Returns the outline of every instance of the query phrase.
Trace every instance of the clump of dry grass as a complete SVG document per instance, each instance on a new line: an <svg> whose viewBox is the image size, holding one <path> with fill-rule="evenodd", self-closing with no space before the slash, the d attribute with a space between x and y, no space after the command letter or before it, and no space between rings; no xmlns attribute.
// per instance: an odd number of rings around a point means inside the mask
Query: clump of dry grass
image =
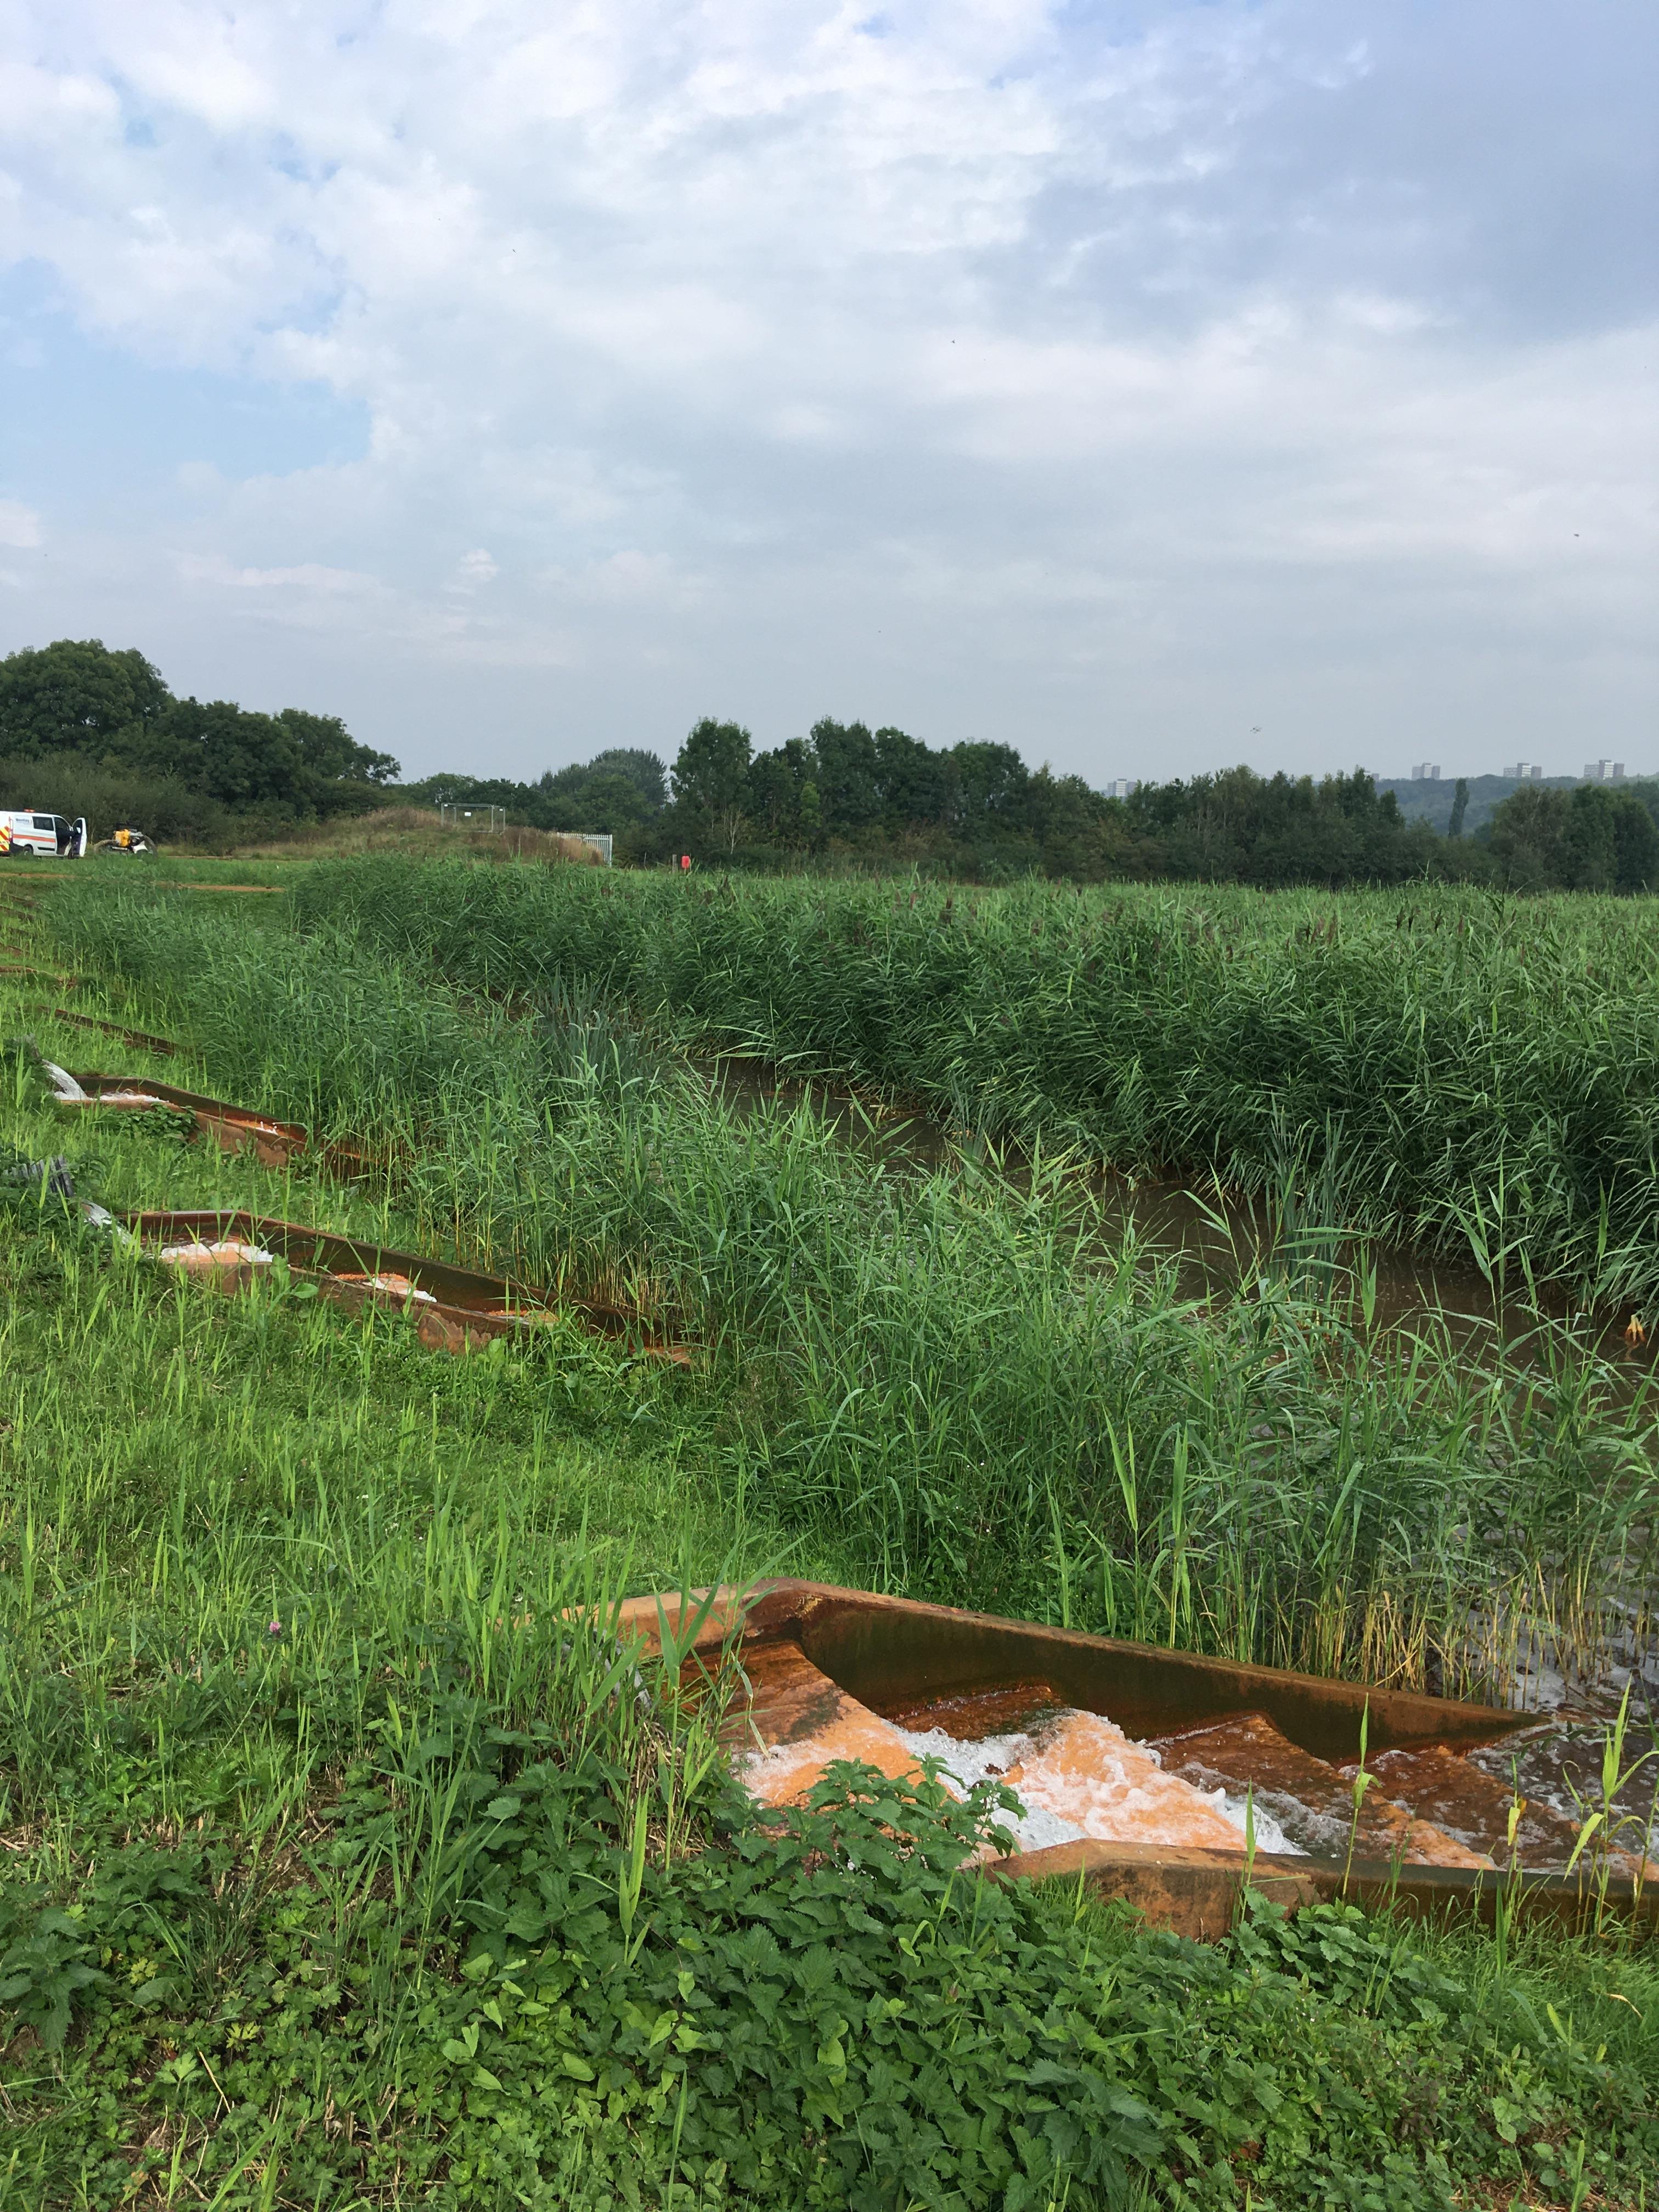
<svg viewBox="0 0 1659 2212"><path fill-rule="evenodd" d="M284 836L236 847L238 858L311 858L399 854L413 857L440 855L489 860L512 860L558 865L603 866L600 855L579 836L519 826L500 832L453 829L442 823L433 809L405 805L390 806L353 818L296 825Z"/></svg>

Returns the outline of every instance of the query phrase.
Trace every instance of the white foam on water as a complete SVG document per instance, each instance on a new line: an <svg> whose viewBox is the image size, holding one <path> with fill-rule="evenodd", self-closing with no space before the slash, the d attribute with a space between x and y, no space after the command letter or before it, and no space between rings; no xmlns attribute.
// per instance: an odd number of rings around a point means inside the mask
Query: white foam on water
<svg viewBox="0 0 1659 2212"><path fill-rule="evenodd" d="M155 1256L163 1262L201 1268L245 1262L261 1266L273 1263L274 1255L264 1248L230 1238L210 1244L192 1241L162 1246Z"/></svg>
<svg viewBox="0 0 1659 2212"><path fill-rule="evenodd" d="M896 1731L915 1758L932 1756L942 1760L942 1779L957 1784L963 1794L981 1781L997 1781L1041 1756L1042 1738L1061 1729L1073 1714L1062 1712L1053 1717L1040 1735L1022 1732L972 1741L954 1738L943 1729ZM1042 1802L1021 1795L1018 1778L1011 1784L1023 1806L1019 1816L1000 1815L1024 1852L1080 1840L1098 1831L1091 1826L1088 1789L1069 1786L1065 1780L1044 1781ZM1246 1823L1246 1797L1219 1788L1206 1792L1172 1777L1169 1778L1170 1793L1212 1809L1237 1831L1242 1845ZM1253 1813L1256 1849L1268 1855L1308 1856L1287 1837L1279 1821L1258 1802ZM1150 1842L1183 1840L1161 1806L1149 1806L1140 1817L1133 1817L1137 1792L1131 1789L1121 1803ZM1133 1743L1133 1752L1161 1767L1159 1755L1149 1747ZM1121 1814L1109 1826L1119 1832L1124 1824ZM1104 1723L1102 1729L1120 1736L1113 1723Z"/></svg>
<svg viewBox="0 0 1659 2212"><path fill-rule="evenodd" d="M1034 1737L1023 1732L970 1741L954 1738L940 1727L921 1732L899 1729L895 1729L916 1759L932 1756L943 1761L940 1778L954 1795L964 1795L981 1781L998 1781L1030 1755L1035 1747ZM1021 1814L998 1814L998 1822L1012 1831L1022 1852L1078 1840L1085 1832L1048 1808L1023 1805Z"/></svg>
<svg viewBox="0 0 1659 2212"><path fill-rule="evenodd" d="M1273 1856L1303 1856L1310 1855L1288 1837L1280 1824L1258 1799L1254 1805L1254 1824L1255 1847L1258 1851ZM1246 1795L1233 1795L1219 1786L1212 1792L1201 1792L1243 1836L1246 1829Z"/></svg>

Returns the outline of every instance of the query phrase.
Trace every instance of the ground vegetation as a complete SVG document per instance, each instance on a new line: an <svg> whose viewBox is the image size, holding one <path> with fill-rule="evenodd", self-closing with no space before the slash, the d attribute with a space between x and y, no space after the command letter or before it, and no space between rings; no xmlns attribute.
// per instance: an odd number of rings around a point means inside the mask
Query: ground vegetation
<svg viewBox="0 0 1659 2212"><path fill-rule="evenodd" d="M1077 1149L1125 1171L1170 1174L1267 1197L1283 1185L1319 1183L1347 1224L1564 1287L1576 1298L1659 1309L1659 1212L1648 1072L1659 1048L1659 980L1642 908L1615 900L1519 901L1468 888L1285 897L1222 888L1175 891L1125 886L1089 894L1039 883L969 894L921 882L768 883L745 878L401 867L393 860L309 874L297 892L301 913L484 994L586 989L673 1023L680 1036L788 1067L865 1081L992 1139Z"/></svg>
<svg viewBox="0 0 1659 2212"><path fill-rule="evenodd" d="M1568 1516L1632 1474L1646 1427L1569 1338L1536 1389L1494 1344L1488 1380L1459 1379L1426 1342L1392 1367L1318 1266L1296 1262L1228 1316L1193 1306L1156 1272L1099 1265L1000 1179L960 1171L899 1182L800 1110L744 1118L700 1095L668 1042L569 992L520 1016L270 897L218 907L83 875L49 922L50 939L116 994L79 1010L167 1022L190 1049L167 1071L383 1146L379 1183L298 1182L185 1146L169 1116L76 1124L70 1171L108 1203L236 1203L653 1295L704 1347L689 1373L647 1365L571 1325L466 1361L424 1352L395 1315L343 1317L286 1277L228 1303L179 1283L86 1226L51 1182L1 1179L0 1305L15 1396L0 1435L0 2146L8 2199L29 2206L483 2206L1169 2208L1458 2207L1500 2193L1635 2212L1659 2163L1653 1967L1618 1940L1419 1931L1328 1907L1287 1922L1259 1910L1213 1948L1146 1934L1065 1893L986 1887L963 1861L1004 1807L838 1771L803 1814L763 1822L725 1782L712 1735L722 1688L686 1700L675 1667L636 1675L604 1629L615 1595L780 1567L936 1591L1024 1547L1051 1617L1100 1618L1170 1641L1297 1638L1342 1619L1381 1546L1396 1600L1443 1624L1533 1514L1546 1565L1607 1540ZM5 1056L0 1137L23 1162L64 1147L27 1050ZM6 979L8 1020L65 1059L82 1040ZM1055 1481L1090 1433L1108 1433L1085 1515ZM1256 1442L1261 1482L1224 1521L1229 1448ZM1042 1394L1065 1432L1047 1466L1020 1452ZM909 1462L914 1542L878 1500ZM1261 1595L1275 1558L1302 1566L1288 1613ZM1401 1583L1439 1548L1437 1611ZM1112 1572L1079 1538L1110 1503ZM905 1399L957 1423L939 1455ZM1277 1499L1289 1502L1256 1552L1238 1544ZM889 1425L905 1432L885 1468L863 1463ZM1337 1636L1337 1666L1381 1657ZM1222 1601L1236 1560L1257 1588Z"/></svg>

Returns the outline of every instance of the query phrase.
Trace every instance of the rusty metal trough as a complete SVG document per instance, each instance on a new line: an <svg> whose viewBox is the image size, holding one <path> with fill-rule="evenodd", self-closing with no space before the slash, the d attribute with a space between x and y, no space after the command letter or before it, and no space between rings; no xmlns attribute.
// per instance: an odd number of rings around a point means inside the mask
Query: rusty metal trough
<svg viewBox="0 0 1659 2212"><path fill-rule="evenodd" d="M600 1334L623 1340L642 1355L689 1366L689 1351L646 1337L636 1317L594 1301L556 1301L514 1281L297 1224L237 1210L136 1211L120 1216L121 1224L145 1250L216 1289L230 1292L249 1288L278 1260L316 1287L319 1295L352 1312L376 1306L404 1312L413 1321L418 1338L430 1348L458 1352L477 1348L501 1338L520 1337L568 1313Z"/></svg>
<svg viewBox="0 0 1659 2212"><path fill-rule="evenodd" d="M1510 1792L1468 1762L1468 1754L1537 1723L1508 1711L1252 1666L807 1582L781 1581L714 1593L686 1659L695 1668L734 1650L747 1691L728 1721L728 1747L751 1791L767 1803L799 1802L833 1758L862 1758L892 1775L918 1771L915 1737L941 1727L948 1738L990 1735L1008 1723L1093 1730L1148 1788L1118 1793L1117 1805L1149 1802L1189 1772L1206 1786L1218 1778L1281 1802L1285 1787L1350 1808L1364 1720L1371 1783L1352 1846L1257 1853L1248 1867L1250 1885L1291 1907L1340 1896L1417 1916L1472 1912L1490 1923L1506 1894L1521 1917L1581 1926L1597 1916L1659 1927L1659 1888L1639 1861L1614 1875L1582 1861L1567 1873L1571 1830L1562 1821L1536 1828L1532 1856L1500 1865ZM1243 1834L1224 1844L1138 1838L1108 1814L1108 1830L986 1864L992 1879L1064 1877L1138 1906L1153 1923L1212 1940L1231 1926L1248 1875ZM632 1600L621 1609L618 1633L648 1651L659 1648L663 1621L679 1636L680 1596ZM1437 1825L1451 1802L1458 1831ZM1024 1795L1020 1769L1011 1766L1006 1778Z"/></svg>
<svg viewBox="0 0 1659 2212"><path fill-rule="evenodd" d="M260 1165L280 1169L307 1149L310 1139L304 1126L283 1121L150 1078L119 1077L91 1071L66 1071L81 1096L59 1091L55 1103L67 1113L93 1110L132 1112L167 1106L192 1115L198 1127L227 1152L251 1152Z"/></svg>

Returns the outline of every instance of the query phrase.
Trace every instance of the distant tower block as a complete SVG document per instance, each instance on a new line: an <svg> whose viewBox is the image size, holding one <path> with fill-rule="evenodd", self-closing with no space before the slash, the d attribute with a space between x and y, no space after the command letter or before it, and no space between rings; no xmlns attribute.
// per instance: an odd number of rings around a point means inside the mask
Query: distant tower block
<svg viewBox="0 0 1659 2212"><path fill-rule="evenodd" d="M1501 772L1504 777L1522 781L1541 781L1544 772L1541 765L1521 762L1510 766L1506 766Z"/></svg>
<svg viewBox="0 0 1659 2212"><path fill-rule="evenodd" d="M1140 787L1140 779L1118 778L1106 781L1104 787L1104 795L1119 799L1127 799L1133 795Z"/></svg>
<svg viewBox="0 0 1659 2212"><path fill-rule="evenodd" d="M1413 781L1441 781L1442 772L1440 765L1425 763L1413 767L1411 775Z"/></svg>
<svg viewBox="0 0 1659 2212"><path fill-rule="evenodd" d="M1583 773L1586 781L1596 782L1614 782L1623 781L1626 774L1625 763L1602 759L1585 763Z"/></svg>

